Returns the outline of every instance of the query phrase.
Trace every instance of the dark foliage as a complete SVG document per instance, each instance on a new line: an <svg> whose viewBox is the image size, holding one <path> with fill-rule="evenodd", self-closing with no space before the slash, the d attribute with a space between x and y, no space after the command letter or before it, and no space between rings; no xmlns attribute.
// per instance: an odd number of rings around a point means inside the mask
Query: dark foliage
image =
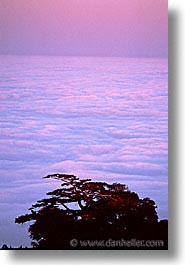
<svg viewBox="0 0 185 265"><path fill-rule="evenodd" d="M156 206L154 201L148 198L140 199L136 193L130 191L126 185L116 183L110 184L103 182L94 182L89 179L85 179L81 180L73 175L55 174L46 176L45 178L53 178L61 181L61 187L51 192L47 193L48 197L39 201L30 208L31 213L17 217L15 223L24 223L28 221L33 221L29 228L33 248L44 249L106 249L105 245L101 245L94 244L82 246L80 242L85 240L96 241L118 240L122 239L127 240L133 239L142 240L162 240L163 245L155 247L158 248L167 249L167 220L159 221L156 211ZM110 249L124 249L128 247L120 246L115 245ZM131 248L137 249L137 247L132 246ZM140 247L140 249L145 249L145 247Z"/></svg>

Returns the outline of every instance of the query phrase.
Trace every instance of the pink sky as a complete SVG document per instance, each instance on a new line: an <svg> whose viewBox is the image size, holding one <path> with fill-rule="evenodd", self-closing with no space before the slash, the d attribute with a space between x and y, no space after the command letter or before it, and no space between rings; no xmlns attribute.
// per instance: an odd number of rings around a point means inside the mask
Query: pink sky
<svg viewBox="0 0 185 265"><path fill-rule="evenodd" d="M167 45L168 11L167 0L0 0L0 43L0 54L30 54L63 55L110 56L145 57L167 57Z"/></svg>

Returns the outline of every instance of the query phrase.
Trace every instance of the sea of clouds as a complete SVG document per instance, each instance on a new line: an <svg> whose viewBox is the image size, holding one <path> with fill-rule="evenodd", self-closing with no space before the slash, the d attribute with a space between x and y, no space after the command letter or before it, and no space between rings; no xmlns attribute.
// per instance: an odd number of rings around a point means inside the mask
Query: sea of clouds
<svg viewBox="0 0 185 265"><path fill-rule="evenodd" d="M0 242L15 245L28 244L27 226L14 225L15 216L26 213L32 203L44 196L46 192L56 187L58 183L42 179L42 177L50 173L65 173L74 174L81 178L91 178L98 181L119 182L127 184L131 190L135 191L142 197L151 197L158 206L157 211L160 218L167 218L168 161L167 106L167 59L135 59L113 58L67 57L52 57L1 56L0 65L1 69L0 86L0 113L1 117L0 140Z"/></svg>

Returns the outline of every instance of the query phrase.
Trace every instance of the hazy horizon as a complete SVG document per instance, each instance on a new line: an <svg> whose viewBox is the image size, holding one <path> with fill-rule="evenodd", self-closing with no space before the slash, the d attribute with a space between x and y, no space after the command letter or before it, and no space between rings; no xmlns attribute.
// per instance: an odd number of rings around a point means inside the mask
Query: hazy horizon
<svg viewBox="0 0 185 265"><path fill-rule="evenodd" d="M89 1L81 0L34 0L30 1L26 0L0 0L0 10L1 14L0 25L1 30L0 41L0 54L5 55L36 55L69 56L105 57L158 58L167 58L168 53L167 49L168 31L168 25L167 0L150 0L144 0L140 1L136 0L87 0Z"/></svg>
<svg viewBox="0 0 185 265"><path fill-rule="evenodd" d="M93 58L113 58L130 59L154 59L159 60L157 59L164 60L168 60L168 57L154 57L146 56L140 57L132 56L134 57L124 56L112 56L104 55L106 56L92 55L73 55L51 54L17 54L4 54L0 53L0 55L1 57L6 56L14 57L18 56L17 57L21 56L26 57L72 57L76 58L80 57Z"/></svg>

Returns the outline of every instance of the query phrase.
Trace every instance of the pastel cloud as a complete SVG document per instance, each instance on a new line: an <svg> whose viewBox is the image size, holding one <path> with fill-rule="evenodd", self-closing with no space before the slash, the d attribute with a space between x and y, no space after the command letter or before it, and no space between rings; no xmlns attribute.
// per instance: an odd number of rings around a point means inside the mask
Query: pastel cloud
<svg viewBox="0 0 185 265"><path fill-rule="evenodd" d="M144 197L148 196L155 200L161 217L167 217L167 191L168 177L167 142L168 138L167 131L167 61L155 59L139 59L141 60L114 58L85 58L49 57L3 57L0 62L2 71L1 94L1 135L0 144L1 206L3 210L3 204L21 204L25 201L26 209L56 184L46 183L41 177L54 172L72 173L82 178L90 178L102 181L126 183L132 189ZM0 222L11 215L11 206L4 216L0 217ZM15 216L20 213L14 211Z"/></svg>

